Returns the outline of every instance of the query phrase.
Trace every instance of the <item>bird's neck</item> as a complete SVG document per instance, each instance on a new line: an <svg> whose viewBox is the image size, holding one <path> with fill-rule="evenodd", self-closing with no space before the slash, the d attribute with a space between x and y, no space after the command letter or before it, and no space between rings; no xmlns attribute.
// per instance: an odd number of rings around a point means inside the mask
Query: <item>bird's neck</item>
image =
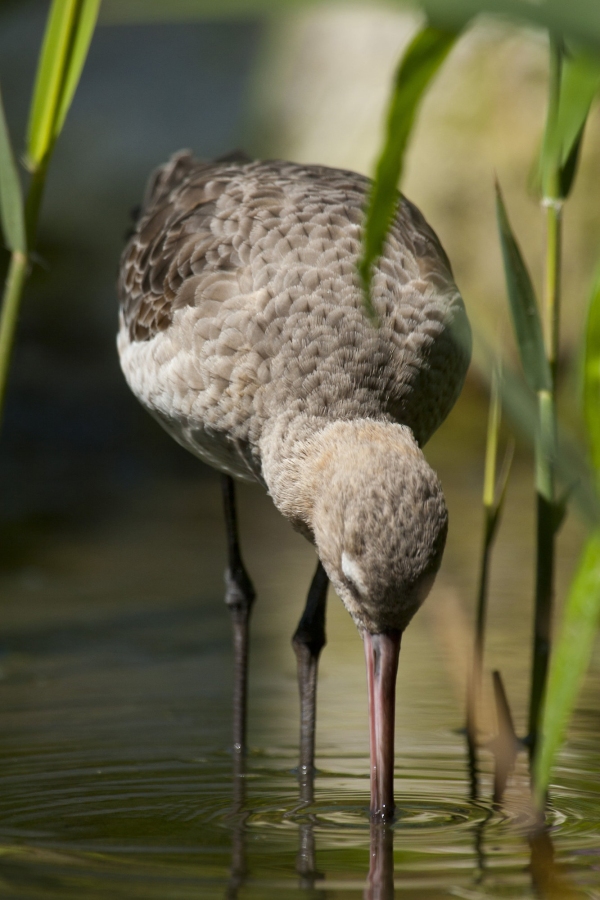
<svg viewBox="0 0 600 900"><path fill-rule="evenodd" d="M329 493L332 484L343 472L351 484L357 469L365 464L369 447L377 446L389 452L391 460L401 444L404 452L421 454L408 427L385 421L369 419L346 420L332 420L306 416L279 418L265 431L261 440L261 452L263 477L274 503L281 513L309 538L313 536L315 506L323 495Z"/></svg>

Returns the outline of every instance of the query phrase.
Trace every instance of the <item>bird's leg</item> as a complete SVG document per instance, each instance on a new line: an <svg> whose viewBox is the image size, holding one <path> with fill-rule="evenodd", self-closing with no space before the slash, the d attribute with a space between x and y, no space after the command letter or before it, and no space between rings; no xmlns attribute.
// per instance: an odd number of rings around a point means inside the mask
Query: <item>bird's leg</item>
<svg viewBox="0 0 600 900"><path fill-rule="evenodd" d="M255 597L255 591L243 563L238 540L234 482L230 476L222 474L222 487L228 547L228 563L225 574L225 602L230 611L233 629L234 667L233 720L233 744L234 754L245 754L246 744L249 626L250 613Z"/></svg>
<svg viewBox="0 0 600 900"><path fill-rule="evenodd" d="M308 802L312 801L312 790L315 750L316 698L318 659L326 642L325 627L326 598L329 581L326 572L319 560L309 591L304 611L292 640L292 644L296 654L300 700L300 751L299 774L303 791L301 799Z"/></svg>

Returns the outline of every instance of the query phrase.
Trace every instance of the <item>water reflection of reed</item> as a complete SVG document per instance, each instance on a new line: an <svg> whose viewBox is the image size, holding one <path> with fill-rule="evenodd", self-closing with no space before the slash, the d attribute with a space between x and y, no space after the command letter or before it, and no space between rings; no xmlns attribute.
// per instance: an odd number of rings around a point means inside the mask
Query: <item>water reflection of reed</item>
<svg viewBox="0 0 600 900"><path fill-rule="evenodd" d="M544 816L537 811L533 803L529 784L520 786L517 804L519 811L517 815L505 807L505 791L518 754L526 745L516 736L509 706L500 674L493 672L498 732L494 740L488 743L488 750L492 753L494 761L493 793L486 817L475 824L473 831L476 866L475 884L479 886L484 883L486 875L485 832L487 826L497 812L506 816L507 825L512 824L520 830L529 846L531 883L535 896L543 900L574 900L585 896L573 886L555 861L555 852L549 827ZM481 792L477 745L467 729L467 756L470 802L474 805L484 805ZM393 896L393 890L391 894L366 894L369 900L377 900Z"/></svg>

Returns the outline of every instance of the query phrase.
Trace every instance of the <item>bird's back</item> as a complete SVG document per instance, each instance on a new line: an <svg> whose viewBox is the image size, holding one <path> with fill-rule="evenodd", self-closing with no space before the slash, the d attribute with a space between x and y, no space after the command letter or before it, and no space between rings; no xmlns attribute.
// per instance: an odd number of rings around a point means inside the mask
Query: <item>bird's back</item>
<svg viewBox="0 0 600 900"><path fill-rule="evenodd" d="M365 316L357 264L361 251L361 230L369 181L354 172L278 161L256 162L232 159L202 164L183 151L155 172L148 186L142 213L123 255L119 283L121 322L118 344L123 369L133 392L180 442L214 466L243 478L261 478L258 443L265 424L275 416L303 414L321 419L382 418L407 424L423 444L448 414L462 386L470 354L470 334L464 308L440 243L417 209L402 197L382 256L375 269L371 290L380 325L375 328Z"/></svg>

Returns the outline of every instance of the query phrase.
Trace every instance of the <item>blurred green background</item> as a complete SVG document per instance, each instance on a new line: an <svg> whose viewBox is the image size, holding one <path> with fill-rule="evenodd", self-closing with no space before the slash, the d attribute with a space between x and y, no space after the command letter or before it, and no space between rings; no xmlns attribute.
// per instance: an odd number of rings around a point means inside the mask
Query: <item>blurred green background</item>
<svg viewBox="0 0 600 900"><path fill-rule="evenodd" d="M185 473L201 468L155 428L129 396L119 373L114 344L116 324L115 275L132 208L139 202L148 173L177 149L190 146L200 157L211 157L240 146L253 155L323 163L371 174L382 133L382 119L394 66L420 19L419 13L383 3L282 4L280 15L245 19L242 6L222 20L193 18L193 4L173 4L174 23L159 20L166 7L148 3L140 21L140 5L109 3L104 6L76 97L52 164L43 209L36 271L27 288L10 385L0 468L2 506L4 562L14 561L15 524L37 518L72 516L112 497L159 466ZM472 319L484 335L512 346L494 215L492 183L496 173L503 184L513 221L538 286L542 270L543 226L537 201L527 193L527 178L543 129L547 68L545 34L489 20L478 23L463 37L426 98L408 155L403 191L423 210L448 252ZM562 379L577 379L577 359L585 300L595 260L600 212L593 190L600 160L600 123L597 115L590 116L576 191L566 208ZM22 0L0 6L0 75L14 146L22 146L29 98L47 9L46 2Z"/></svg>
<svg viewBox="0 0 600 900"><path fill-rule="evenodd" d="M130 212L139 202L149 172L178 148L187 145L203 156L215 156L243 142L244 123L254 129L246 113L249 84L257 63L264 28L258 20L148 25L104 25L98 28L69 119L68 131L59 142L44 202L38 245L38 264L27 287L10 384L0 466L3 530L2 554L5 565L20 564L15 545L20 531L13 526L28 523L29 540L36 521L81 517L88 522L108 502L161 465L181 470L202 468L182 454L145 417L127 391L119 371L115 345L117 314L115 285L119 256L131 221ZM45 2L4 3L0 8L0 77L15 148L22 148L30 95L48 7Z"/></svg>

